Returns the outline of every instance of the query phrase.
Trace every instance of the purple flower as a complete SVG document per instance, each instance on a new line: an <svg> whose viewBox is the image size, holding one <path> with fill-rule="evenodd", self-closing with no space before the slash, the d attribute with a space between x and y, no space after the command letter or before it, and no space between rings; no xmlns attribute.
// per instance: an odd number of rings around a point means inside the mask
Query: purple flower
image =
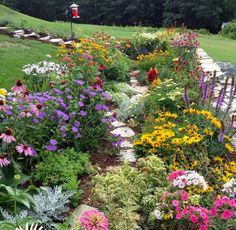
<svg viewBox="0 0 236 230"><path fill-rule="evenodd" d="M75 121L74 124L75 127L79 127L81 125L79 121Z"/></svg>
<svg viewBox="0 0 236 230"><path fill-rule="evenodd" d="M51 145L57 145L58 142L54 139L51 139L50 142Z"/></svg>
<svg viewBox="0 0 236 230"><path fill-rule="evenodd" d="M219 110L221 106L224 101L225 93L224 94L224 89L221 89L220 93L217 100L216 107L217 112Z"/></svg>
<svg viewBox="0 0 236 230"><path fill-rule="evenodd" d="M90 91L89 90L88 94L93 97L96 96L96 92Z"/></svg>
<svg viewBox="0 0 236 230"><path fill-rule="evenodd" d="M109 107L105 105L102 105L102 109L106 111L109 111Z"/></svg>
<svg viewBox="0 0 236 230"><path fill-rule="evenodd" d="M224 138L225 129L224 128L224 124L221 120L221 129L218 139L219 142L223 142Z"/></svg>
<svg viewBox="0 0 236 230"><path fill-rule="evenodd" d="M200 80L199 84L199 88L202 89L204 87L205 83L205 73L203 73Z"/></svg>
<svg viewBox="0 0 236 230"><path fill-rule="evenodd" d="M187 87L185 85L183 98L186 103L188 108L189 108L190 101L188 95Z"/></svg>
<svg viewBox="0 0 236 230"><path fill-rule="evenodd" d="M84 117L87 115L87 112L82 110L81 109L80 114L83 118Z"/></svg>
<svg viewBox="0 0 236 230"><path fill-rule="evenodd" d="M102 92L101 95L107 100L111 100L110 96L106 93L104 92Z"/></svg>
<svg viewBox="0 0 236 230"><path fill-rule="evenodd" d="M107 121L107 119L105 118L103 118L101 119L102 123L106 123Z"/></svg>
<svg viewBox="0 0 236 230"><path fill-rule="evenodd" d="M73 98L73 96L69 95L67 97L68 100L72 100Z"/></svg>
<svg viewBox="0 0 236 230"><path fill-rule="evenodd" d="M79 107L83 107L84 105L84 103L80 101L79 100L78 105Z"/></svg>
<svg viewBox="0 0 236 230"><path fill-rule="evenodd" d="M95 110L98 111L102 110L103 109L103 105L99 104L98 103L95 107Z"/></svg>
<svg viewBox="0 0 236 230"><path fill-rule="evenodd" d="M83 99L87 98L83 95L80 95L81 100L82 99Z"/></svg>
<svg viewBox="0 0 236 230"><path fill-rule="evenodd" d="M75 118L77 113L74 111L70 113L70 117L72 117L73 118L74 116Z"/></svg>
<svg viewBox="0 0 236 230"><path fill-rule="evenodd" d="M35 124L39 124L39 120L35 118L33 120L34 125Z"/></svg>
<svg viewBox="0 0 236 230"><path fill-rule="evenodd" d="M75 127L71 127L73 128L71 129L73 133L77 133L78 131L79 130Z"/></svg>
<svg viewBox="0 0 236 230"><path fill-rule="evenodd" d="M54 145L48 145L44 148L46 148L46 150L53 152L57 150L57 147Z"/></svg>
<svg viewBox="0 0 236 230"><path fill-rule="evenodd" d="M66 88L65 91L69 93L69 92L73 91L69 88Z"/></svg>
<svg viewBox="0 0 236 230"><path fill-rule="evenodd" d="M206 82L202 87L204 88L202 88L203 92L202 101L203 101L207 98L208 94L208 86Z"/></svg>
<svg viewBox="0 0 236 230"><path fill-rule="evenodd" d="M78 85L82 86L84 84L83 81L79 80L74 80L74 82Z"/></svg>
<svg viewBox="0 0 236 230"><path fill-rule="evenodd" d="M82 137L80 133L77 133L76 135L76 139L77 137L78 139Z"/></svg>
<svg viewBox="0 0 236 230"><path fill-rule="evenodd" d="M30 144L29 146L32 152L32 157L35 157L37 154L36 150L34 149L33 148Z"/></svg>
<svg viewBox="0 0 236 230"><path fill-rule="evenodd" d="M63 93L61 90L54 88L53 91L54 92L60 95L64 94Z"/></svg>

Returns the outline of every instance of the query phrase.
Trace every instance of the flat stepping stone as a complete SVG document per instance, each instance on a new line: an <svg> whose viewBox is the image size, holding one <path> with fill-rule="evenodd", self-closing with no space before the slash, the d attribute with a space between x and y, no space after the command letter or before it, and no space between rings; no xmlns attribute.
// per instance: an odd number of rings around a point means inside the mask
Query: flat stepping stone
<svg viewBox="0 0 236 230"><path fill-rule="evenodd" d="M18 34L14 34L13 37L19 39L21 39L21 36Z"/></svg>
<svg viewBox="0 0 236 230"><path fill-rule="evenodd" d="M24 30L16 30L12 32L15 34L20 34L24 35L25 34Z"/></svg>
<svg viewBox="0 0 236 230"><path fill-rule="evenodd" d="M121 127L116 129L112 131L111 130L111 134L116 135L114 136L119 136L125 138L129 138L135 136L135 134L133 130L128 127Z"/></svg>
<svg viewBox="0 0 236 230"><path fill-rule="evenodd" d="M123 143L122 141L120 147L123 148L133 148L133 144L131 142L127 141L123 141Z"/></svg>
<svg viewBox="0 0 236 230"><path fill-rule="evenodd" d="M4 31L8 29L8 27L0 27L0 30L4 30Z"/></svg>
<svg viewBox="0 0 236 230"><path fill-rule="evenodd" d="M55 39L50 39L50 42L54 44L58 44L63 42L63 39L57 38L53 38Z"/></svg>
<svg viewBox="0 0 236 230"><path fill-rule="evenodd" d="M128 150L121 150L120 153L120 160L123 161L128 161L132 163L136 162L136 160L137 160L135 156L135 152L134 149L130 149Z"/></svg>
<svg viewBox="0 0 236 230"><path fill-rule="evenodd" d="M79 222L80 224L80 217L82 217L83 213L86 211L97 210L96 208L86 205L82 204L84 205L77 206L79 207L75 209L72 215L73 217L71 224L72 226L71 230L72 228L73 230L73 226L74 228Z"/></svg>
<svg viewBox="0 0 236 230"><path fill-rule="evenodd" d="M114 122L112 122L112 126L116 128L124 126L126 126L126 124L122 122L116 121Z"/></svg>
<svg viewBox="0 0 236 230"><path fill-rule="evenodd" d="M39 38L40 37L37 33L33 32L29 34L25 34L24 37L26 38L30 37L35 38Z"/></svg>
<svg viewBox="0 0 236 230"><path fill-rule="evenodd" d="M143 95L147 93L148 91L148 87L146 86L135 86L133 87L134 89L136 94L143 94Z"/></svg>
<svg viewBox="0 0 236 230"><path fill-rule="evenodd" d="M47 37L42 37L38 39L41 41L50 41L51 37L52 36L45 36Z"/></svg>
<svg viewBox="0 0 236 230"><path fill-rule="evenodd" d="M63 43L66 45L71 45L75 42L73 41L67 41Z"/></svg>

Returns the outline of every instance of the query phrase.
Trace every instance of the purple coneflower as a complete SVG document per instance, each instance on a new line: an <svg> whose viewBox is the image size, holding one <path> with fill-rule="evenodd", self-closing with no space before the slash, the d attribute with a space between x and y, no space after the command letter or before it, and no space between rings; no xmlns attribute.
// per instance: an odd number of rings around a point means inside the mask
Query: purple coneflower
<svg viewBox="0 0 236 230"><path fill-rule="evenodd" d="M26 156L34 156L34 154L31 147L29 145L25 144L20 144L16 146L16 149L18 153L22 154L22 153Z"/></svg>
<svg viewBox="0 0 236 230"><path fill-rule="evenodd" d="M13 134L12 130L8 128L6 128L5 132L1 134L0 138L5 142L9 144L9 143L13 142L17 141L16 140L12 134Z"/></svg>
<svg viewBox="0 0 236 230"><path fill-rule="evenodd" d="M9 165L11 162L3 155L1 156L0 157L0 167L2 168Z"/></svg>

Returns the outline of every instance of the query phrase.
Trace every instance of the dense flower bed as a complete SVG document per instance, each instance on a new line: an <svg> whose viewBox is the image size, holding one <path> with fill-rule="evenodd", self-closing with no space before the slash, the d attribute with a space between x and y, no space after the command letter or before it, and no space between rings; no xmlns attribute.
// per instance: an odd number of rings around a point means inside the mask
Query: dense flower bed
<svg viewBox="0 0 236 230"><path fill-rule="evenodd" d="M89 38L83 38L68 47L62 45L58 50L58 63L44 61L23 67L24 79L17 81L10 91L0 88L0 137L1 141L0 166L1 170L0 201L0 226L6 230L26 227L32 225L53 229L70 229L70 219L65 220L70 207L77 206L83 192L78 181L87 173L92 179L93 193L90 198L98 210L85 211L73 226L73 230L90 230L181 229L232 229L236 224L236 177L235 151L231 142L234 131L228 115L236 90L233 81L228 85L229 78L217 96L214 89L216 79L214 74L211 80L200 66L196 58L197 34L183 30L180 34L173 28L154 33L143 32L127 40L119 40L106 34L94 34ZM93 169L90 160L95 152L105 156L106 147L110 152L119 145L119 137L111 135L110 131L117 116L141 132L135 137L134 146L138 160L134 165L125 164L109 171L105 170ZM134 95L134 91L128 83L130 76L136 77L140 82L149 86L149 91L143 98L134 102L129 98ZM227 92L230 96L225 110L221 110ZM115 106L119 107L118 113L113 111Z"/></svg>

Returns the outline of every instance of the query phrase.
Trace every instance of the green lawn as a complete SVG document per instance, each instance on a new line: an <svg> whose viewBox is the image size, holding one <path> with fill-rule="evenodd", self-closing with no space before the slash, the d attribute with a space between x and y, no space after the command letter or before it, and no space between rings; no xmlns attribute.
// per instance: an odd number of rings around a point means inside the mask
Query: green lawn
<svg viewBox="0 0 236 230"><path fill-rule="evenodd" d="M229 39L219 36L201 36L200 38L200 42L201 46L209 55L211 57L215 60L218 61L223 61L230 62L236 66L236 40L233 40Z"/></svg>
<svg viewBox="0 0 236 230"><path fill-rule="evenodd" d="M29 63L35 63L41 61L45 59L47 54L51 54L51 55L55 54L56 48L55 46L41 43L36 41L28 40L22 40L11 38L7 36L0 35L0 88L4 87L8 89L13 85L16 79L20 79L23 75L21 70L23 66Z"/></svg>
<svg viewBox="0 0 236 230"><path fill-rule="evenodd" d="M14 28L25 28L32 29L36 32L47 32L54 36L63 37L70 37L70 23L66 22L50 22L25 15L10 9L0 4L0 24L4 24L8 23L10 25ZM74 24L74 31L76 35L81 36L88 35L91 33L97 32L101 33L102 32L106 32L113 36L120 38L131 37L135 31L139 30L141 27L133 27L103 26L94 25L80 24Z"/></svg>

